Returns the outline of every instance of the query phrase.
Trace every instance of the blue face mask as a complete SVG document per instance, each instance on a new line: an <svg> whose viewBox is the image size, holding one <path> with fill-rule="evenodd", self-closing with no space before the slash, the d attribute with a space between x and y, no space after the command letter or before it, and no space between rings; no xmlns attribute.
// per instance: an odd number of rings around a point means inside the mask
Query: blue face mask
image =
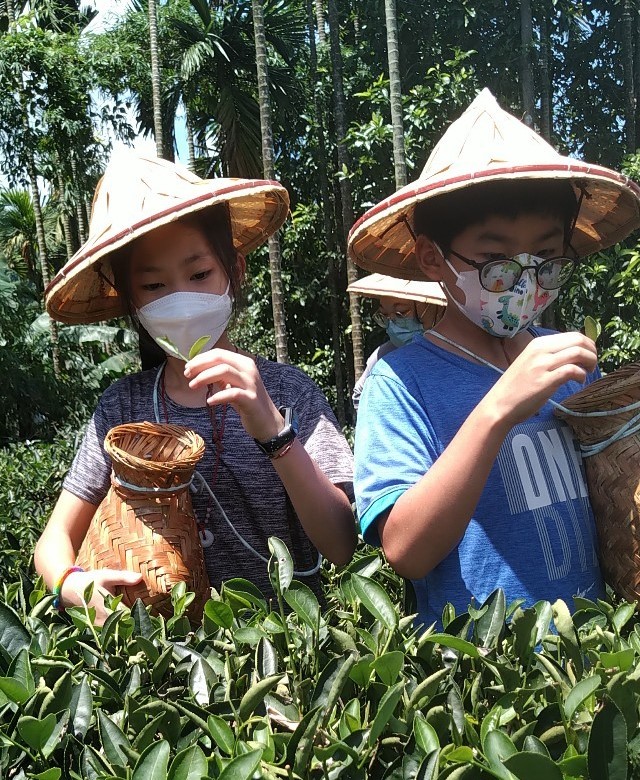
<svg viewBox="0 0 640 780"><path fill-rule="evenodd" d="M411 317L396 317L398 318L388 320L386 327L387 335L394 346L399 347L407 344L411 342L416 334L422 334L424 331L423 325L417 320Z"/></svg>

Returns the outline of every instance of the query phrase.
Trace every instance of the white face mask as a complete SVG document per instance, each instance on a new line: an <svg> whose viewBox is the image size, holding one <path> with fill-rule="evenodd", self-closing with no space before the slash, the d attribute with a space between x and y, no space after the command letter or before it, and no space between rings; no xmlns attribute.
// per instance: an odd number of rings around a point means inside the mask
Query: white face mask
<svg viewBox="0 0 640 780"><path fill-rule="evenodd" d="M505 292L490 292L482 288L477 269L458 272L445 257L446 263L456 277L456 286L465 293L465 303L460 303L449 293L453 302L468 319L495 337L510 338L530 326L535 319L558 297L559 290L545 290L538 285L535 275L531 270L525 270L513 289ZM544 259L528 254L521 254L512 258L524 266L543 263Z"/></svg>
<svg viewBox="0 0 640 780"><path fill-rule="evenodd" d="M137 316L142 326L167 354L180 357L175 350L171 349L166 343L162 343L157 339L168 339L182 355L187 356L194 343L204 336L208 336L209 340L203 345L201 350L210 349L216 344L226 329L230 320L232 311L232 300L228 293L229 284L224 294L185 292L178 292L167 295L148 304L137 310Z"/></svg>

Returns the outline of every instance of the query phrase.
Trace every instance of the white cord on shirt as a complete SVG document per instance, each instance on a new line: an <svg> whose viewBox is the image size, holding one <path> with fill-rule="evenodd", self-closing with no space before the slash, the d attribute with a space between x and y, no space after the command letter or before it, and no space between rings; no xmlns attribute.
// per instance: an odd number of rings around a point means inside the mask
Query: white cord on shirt
<svg viewBox="0 0 640 780"><path fill-rule="evenodd" d="M221 515L233 533L245 548L251 552L265 564L269 564L269 559L260 554L240 533L231 522L206 480L196 469L191 482L193 483L197 477L201 481L201 486L205 487ZM159 369L154 383L153 398L154 415L157 423L161 423L159 408L159 386L161 376L165 363ZM301 571L295 570L293 572L294 576L303 577L310 577L318 573L322 564L322 555L318 552L318 560L315 566L309 569ZM192 483L191 488L195 493L199 490Z"/></svg>
<svg viewBox="0 0 640 780"><path fill-rule="evenodd" d="M580 445L582 456L587 457L597 454L616 441L640 431L640 411L606 439L591 445ZM590 412L580 412L572 410L550 398L549 403L554 407L573 417L606 417L629 411L640 409L640 401L612 410L598 410ZM433 330L428 330L427 333L451 345L500 374L504 374L504 370L447 337Z"/></svg>

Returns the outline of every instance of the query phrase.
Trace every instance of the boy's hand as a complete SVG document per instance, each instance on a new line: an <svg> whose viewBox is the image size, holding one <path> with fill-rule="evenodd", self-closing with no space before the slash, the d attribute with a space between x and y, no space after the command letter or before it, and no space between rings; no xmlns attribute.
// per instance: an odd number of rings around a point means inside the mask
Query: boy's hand
<svg viewBox="0 0 640 780"><path fill-rule="evenodd" d="M101 626L110 612L105 608L104 599L105 595L116 595L119 588L138 584L142 579L142 574L125 570L102 569L83 572L73 572L65 579L60 596L62 605L66 607L83 605L84 590L93 582L94 586L93 595L87 606L95 607L96 613L95 624Z"/></svg>
<svg viewBox="0 0 640 780"><path fill-rule="evenodd" d="M569 332L542 336L532 340L501 377L486 397L499 411L503 420L509 427L526 420L537 412L561 385L571 380L582 383L586 380L587 375L596 368L597 354L594 342L579 332Z"/></svg>

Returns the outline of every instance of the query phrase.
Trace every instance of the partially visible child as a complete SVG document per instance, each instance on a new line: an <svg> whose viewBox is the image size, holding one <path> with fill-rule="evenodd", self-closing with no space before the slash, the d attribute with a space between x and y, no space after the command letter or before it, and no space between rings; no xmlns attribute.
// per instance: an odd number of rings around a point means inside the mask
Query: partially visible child
<svg viewBox="0 0 640 780"><path fill-rule="evenodd" d="M594 525L579 449L568 427L554 416L551 401L560 402L597 376L596 345L579 332L555 333L536 326L536 319L556 298L584 256L618 242L640 226L640 188L615 171L561 156L535 133L499 107L486 89L448 130L433 151L420 178L370 210L352 229L349 246L353 259L368 270L441 282L449 301L444 316L426 335L375 364L361 398L355 441L355 490L360 521L366 541L381 543L391 565L414 584L422 624L440 622L444 605L450 601L458 612L483 602L495 588L504 588L508 602L521 598L527 606L544 599L603 596L603 585L596 553Z"/></svg>
<svg viewBox="0 0 640 780"><path fill-rule="evenodd" d="M53 318L66 323L88 323L130 313L143 338L154 338L167 354L160 367L128 376L105 391L91 420L50 519L35 549L35 565L49 587L59 586L62 605L78 604L88 583L96 583L93 601L100 622L105 616L102 593L140 580L136 573L116 570L74 571L76 555L94 513L109 488L111 463L102 446L108 430L115 425L148 420L182 425L200 433L207 447L197 469L201 477L193 501L205 560L211 583L217 587L228 577L247 577L268 596L271 592L267 571L268 537L276 534L290 547L297 573L319 590L318 551L337 565L350 560L357 540L350 500L352 464L350 449L324 396L309 378L293 366L272 362L254 352L242 350L230 340L228 329L245 275L244 255L262 244L286 220L289 200L285 188L273 181L234 179L203 180L169 161L128 155L110 164L95 193L89 240L56 276L46 293L47 310ZM210 336L205 351L186 363L182 358L200 336Z"/></svg>
<svg viewBox="0 0 640 780"><path fill-rule="evenodd" d="M388 340L375 349L369 357L363 372L355 384L352 395L353 406L357 413L359 401L365 382L377 360L397 348L408 344L417 335L422 335L425 329L430 329L442 315L446 302L446 298L439 284L432 282L410 281L379 274L372 274L350 284L347 290L363 296L372 298L379 303L373 314L373 321L387 332Z"/></svg>

